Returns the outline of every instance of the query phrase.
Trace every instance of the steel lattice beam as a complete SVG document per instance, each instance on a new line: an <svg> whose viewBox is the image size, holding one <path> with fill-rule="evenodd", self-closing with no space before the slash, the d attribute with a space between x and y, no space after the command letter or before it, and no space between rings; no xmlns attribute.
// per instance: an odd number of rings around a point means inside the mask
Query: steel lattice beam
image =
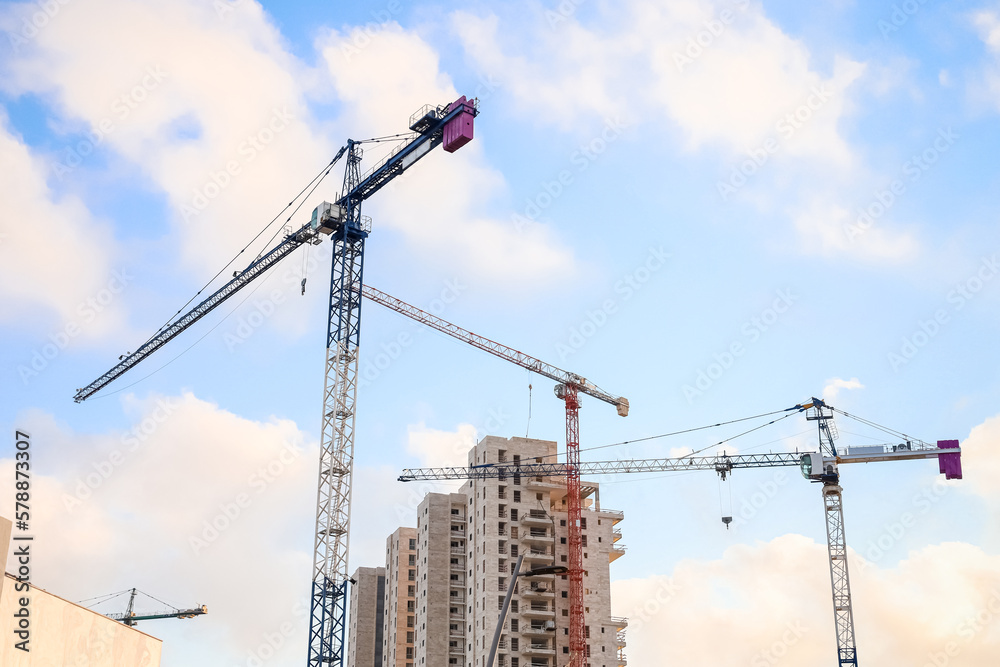
<svg viewBox="0 0 1000 667"><path fill-rule="evenodd" d="M581 481L580 477L579 410L578 388L571 384L563 384L560 388L566 409L566 462L565 469L568 504L568 542L570 618L570 667L583 667L586 661L585 616L584 607L582 534Z"/></svg>
<svg viewBox="0 0 1000 667"><path fill-rule="evenodd" d="M824 484L823 493L825 513L836 634L838 649L839 664L857 666L856 648L852 604L848 570L847 551L842 505L842 488L836 483Z"/></svg>
<svg viewBox="0 0 1000 667"><path fill-rule="evenodd" d="M367 232L363 229L359 202L349 199L344 223L334 234L334 250L331 283L317 501L310 626L309 667L322 667L327 664L342 664L345 656L345 615L347 591L350 517L354 446L355 408L357 392L358 356L360 342L361 300L359 292L363 277L363 254ZM359 180L361 150L350 142L344 189L348 193L355 189Z"/></svg>
<svg viewBox="0 0 1000 667"><path fill-rule="evenodd" d="M579 464L580 475L585 475L702 470L726 471L737 468L758 468L782 466L800 466L802 452L776 453L726 456L666 458L587 462ZM414 469L404 469L398 479L403 482L429 480L466 479L485 479L513 475L561 477L566 475L566 463L551 463L511 464L490 464L467 467L449 467Z"/></svg>

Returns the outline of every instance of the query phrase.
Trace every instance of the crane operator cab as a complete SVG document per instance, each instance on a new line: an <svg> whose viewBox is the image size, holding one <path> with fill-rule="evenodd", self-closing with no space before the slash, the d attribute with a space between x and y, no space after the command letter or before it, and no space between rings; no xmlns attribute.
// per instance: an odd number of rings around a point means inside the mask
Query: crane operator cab
<svg viewBox="0 0 1000 667"><path fill-rule="evenodd" d="M313 210L310 225L313 232L327 235L331 234L339 223L343 220L344 214L341 206L327 202L323 202Z"/></svg>
<svg viewBox="0 0 1000 667"><path fill-rule="evenodd" d="M805 478L811 481L821 482L836 481L838 475L835 463L832 459L825 461L822 453L806 453L801 456L800 463L800 471Z"/></svg>

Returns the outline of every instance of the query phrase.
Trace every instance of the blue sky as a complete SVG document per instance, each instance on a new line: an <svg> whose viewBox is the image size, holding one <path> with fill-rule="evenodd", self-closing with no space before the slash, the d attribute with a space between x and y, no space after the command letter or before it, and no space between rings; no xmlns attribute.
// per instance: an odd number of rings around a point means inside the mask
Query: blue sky
<svg viewBox="0 0 1000 667"><path fill-rule="evenodd" d="M306 639L294 606L304 598L309 580L329 247L292 254L244 301L226 305L93 400L76 406L71 395L144 340L196 293L322 168L345 141L403 132L413 110L468 95L481 101L475 141L453 155L437 151L365 205L374 225L366 250L366 282L453 322L584 376L632 401L628 419L586 398L580 424L584 449L787 408L818 394L847 411L929 441L962 439L967 479L944 484L929 461L844 468L845 501L861 655L885 665L916 665L956 641L965 665L989 665L1000 644L1000 622L990 621L967 638L963 620L992 604L989 591L1000 588L997 473L1000 252L997 194L1000 190L1000 5L994 2L946 3L573 2L360 4L75 0L0 4L0 154L6 210L0 236L4 387L3 423L33 434L38 548L36 584L72 600L137 586L176 604L208 603L209 617L147 628L165 640L163 664L246 664L276 627L297 623L268 664L300 663ZM612 565L616 613L636 618L628 643L631 660L746 665L781 638L788 622L813 628L786 650L791 662L828 661L833 650L820 494L798 477L765 470L740 473L725 487L709 474L602 479L602 503L624 511L628 555ZM367 304L364 308L351 567L379 563L385 536L408 517L423 491L394 483L399 468L460 462L478 434L564 439L563 412L547 381ZM664 456L713 445L740 432L738 426L585 453L584 458ZM725 444L728 452L813 448L816 434L801 415ZM204 549L191 542L242 493L253 501ZM841 419L842 445L876 443L879 433ZM338 167L290 224L341 189ZM721 496L743 513L744 523L727 532L719 520ZM668 603L645 604L664 581L677 585ZM731 640L711 655L703 647L720 630ZM12 444L0 457L1 474L12 476ZM373 166L391 143L365 153ZM263 248L259 242L240 256L241 266ZM267 582L267 597L245 582Z"/></svg>

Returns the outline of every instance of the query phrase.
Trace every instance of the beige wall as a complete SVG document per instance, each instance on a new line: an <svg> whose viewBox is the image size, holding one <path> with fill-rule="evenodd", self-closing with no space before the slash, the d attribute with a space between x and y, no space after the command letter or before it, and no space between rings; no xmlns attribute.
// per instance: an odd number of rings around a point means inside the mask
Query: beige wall
<svg viewBox="0 0 1000 667"><path fill-rule="evenodd" d="M380 612L384 595L385 569L381 567L373 568L359 567L351 577L356 583L352 584L350 599L347 667L382 667L383 633L383 616Z"/></svg>
<svg viewBox="0 0 1000 667"><path fill-rule="evenodd" d="M32 586L29 594L31 619L30 652L26 653L15 648L16 637L11 628L13 616L18 607L18 598L26 594L13 591L17 580L6 574L0 597L0 616L6 629L0 642L0 665L7 667L157 667L160 663L162 641Z"/></svg>
<svg viewBox="0 0 1000 667"><path fill-rule="evenodd" d="M26 593L15 590L19 581L6 573L0 582L0 664L4 667L159 667L163 641L33 586ZM30 622L29 653L14 647L19 639L14 633L14 613L19 610L21 597L27 597ZM7 557L10 547L10 521L0 518L0 561ZM18 564L14 557L6 562L15 572Z"/></svg>
<svg viewBox="0 0 1000 667"><path fill-rule="evenodd" d="M416 529L408 527L401 527L388 537L386 543L385 592L383 638L383 667L413 667L414 642L409 638L415 632L416 602L415 591L416 587L417 557L416 545L417 533ZM414 549L410 549L410 540L414 542ZM412 586L415 594L409 594ZM408 578L413 570L413 579ZM409 564L412 555L413 565ZM408 610L410 606L414 607L413 611Z"/></svg>

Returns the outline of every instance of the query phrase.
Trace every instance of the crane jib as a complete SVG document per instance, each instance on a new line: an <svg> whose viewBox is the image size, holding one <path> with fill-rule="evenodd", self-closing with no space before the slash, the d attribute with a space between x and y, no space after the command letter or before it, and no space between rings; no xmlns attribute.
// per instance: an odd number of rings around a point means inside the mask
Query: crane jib
<svg viewBox="0 0 1000 667"><path fill-rule="evenodd" d="M164 327L134 352L86 387L79 390L74 397L76 403L82 402L115 380L224 302L238 291L261 275L268 269L306 241L305 232L309 232L309 225L305 225L296 232L286 237L282 242L261 258L257 260L215 292L178 319Z"/></svg>

